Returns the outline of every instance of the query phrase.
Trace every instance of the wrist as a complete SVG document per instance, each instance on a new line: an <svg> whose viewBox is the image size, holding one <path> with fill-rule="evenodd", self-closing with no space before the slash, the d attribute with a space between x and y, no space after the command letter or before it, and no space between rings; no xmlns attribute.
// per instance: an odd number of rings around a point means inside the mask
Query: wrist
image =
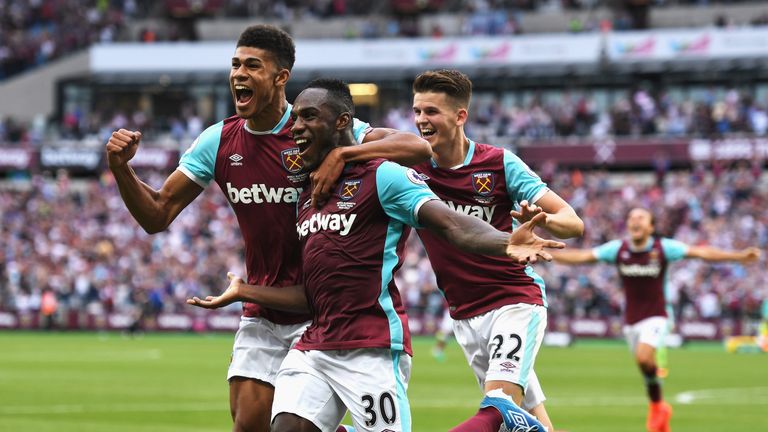
<svg viewBox="0 0 768 432"><path fill-rule="evenodd" d="M129 172L130 167L129 166L128 162L118 162L114 163L108 163L108 167L112 173L116 175L125 173Z"/></svg>
<svg viewBox="0 0 768 432"><path fill-rule="evenodd" d="M342 146L343 147L338 147L333 150L333 151L337 152L337 157L338 155L339 160L346 164L346 163L350 162L350 155L348 151L350 147Z"/></svg>

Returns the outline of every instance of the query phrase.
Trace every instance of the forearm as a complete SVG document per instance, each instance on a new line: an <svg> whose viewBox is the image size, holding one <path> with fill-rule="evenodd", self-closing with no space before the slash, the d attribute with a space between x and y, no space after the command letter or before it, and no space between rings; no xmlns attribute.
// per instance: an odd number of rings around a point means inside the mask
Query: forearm
<svg viewBox="0 0 768 432"><path fill-rule="evenodd" d="M458 248L466 252L478 254L497 256L506 256L506 249L510 234L503 232L497 230L490 225L474 217L458 214L453 216L448 228L438 232L443 238Z"/></svg>
<svg viewBox="0 0 768 432"><path fill-rule="evenodd" d="M428 142L413 134L402 132L395 132L378 139L367 141L362 144L354 146L350 146L341 148L342 159L347 163L352 162L361 162L379 158L390 160L406 166L414 165L429 159L432 155L431 147Z"/></svg>
<svg viewBox="0 0 768 432"><path fill-rule="evenodd" d="M126 206L131 214L141 227L149 233L155 233L163 230L168 226L168 221L163 216L162 205L160 202L160 193L141 181L130 166L127 164L117 168L112 168L112 172L116 181L121 196Z"/></svg>
<svg viewBox="0 0 768 432"><path fill-rule="evenodd" d="M262 286L243 284L238 287L238 300L255 303L268 308L291 312L309 312L309 305L305 294L304 287L300 285L294 286L278 287Z"/></svg>
<svg viewBox="0 0 768 432"><path fill-rule="evenodd" d="M568 207L555 213L547 215L547 219L544 227L546 230L557 238L564 239L583 236L584 224L572 208Z"/></svg>
<svg viewBox="0 0 768 432"><path fill-rule="evenodd" d="M588 249L566 249L568 250L552 251L551 254L553 258L556 262L566 264L584 264L593 263L597 261L592 250Z"/></svg>
<svg viewBox="0 0 768 432"><path fill-rule="evenodd" d="M722 261L737 261L742 259L743 255L741 251L730 251L708 246L697 246L694 253L690 255L690 257L704 259L702 260L715 262Z"/></svg>

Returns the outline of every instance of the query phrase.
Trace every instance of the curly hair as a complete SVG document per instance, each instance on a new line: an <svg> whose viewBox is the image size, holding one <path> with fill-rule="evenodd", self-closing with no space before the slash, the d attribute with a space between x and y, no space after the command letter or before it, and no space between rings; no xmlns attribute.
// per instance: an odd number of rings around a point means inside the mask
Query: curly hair
<svg viewBox="0 0 768 432"><path fill-rule="evenodd" d="M293 40L289 34L279 28L269 25L260 24L247 27L241 34L237 43L237 47L243 46L257 48L265 50L271 53L274 57L276 63L279 68L291 70L295 62L295 46Z"/></svg>

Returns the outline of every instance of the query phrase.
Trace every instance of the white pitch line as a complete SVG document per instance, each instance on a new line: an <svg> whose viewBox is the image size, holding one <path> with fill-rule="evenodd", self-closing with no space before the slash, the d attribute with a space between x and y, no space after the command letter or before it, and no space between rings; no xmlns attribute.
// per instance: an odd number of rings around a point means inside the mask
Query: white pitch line
<svg viewBox="0 0 768 432"><path fill-rule="evenodd" d="M228 412L227 402L200 402L198 403L148 403L91 405L79 404L0 406L0 415L30 415L63 414L106 413L173 412ZM673 399L680 404L725 405L768 405L768 387L704 389L688 391L676 394ZM642 396L617 396L587 397L575 396L557 396L548 398L546 402L547 406L580 407L643 406L648 402ZM428 399L410 400L411 407L417 409L473 408L478 406L482 395L475 397L464 400L450 399Z"/></svg>
<svg viewBox="0 0 768 432"><path fill-rule="evenodd" d="M730 405L768 405L768 387L747 387L743 388L717 388L693 390L679 393L673 398L677 403L684 404Z"/></svg>
<svg viewBox="0 0 768 432"><path fill-rule="evenodd" d="M229 409L226 402L220 402L210 403L190 403L168 404L147 403L137 404L118 404L96 405L46 405L24 406L4 406L0 407L0 414L15 415L42 414L74 414L87 413L146 412L185 412L206 411L210 412L221 411L228 411Z"/></svg>

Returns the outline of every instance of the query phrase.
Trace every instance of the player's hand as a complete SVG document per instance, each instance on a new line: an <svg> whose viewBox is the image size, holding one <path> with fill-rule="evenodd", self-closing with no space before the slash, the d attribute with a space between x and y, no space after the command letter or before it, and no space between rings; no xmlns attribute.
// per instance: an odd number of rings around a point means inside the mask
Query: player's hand
<svg viewBox="0 0 768 432"><path fill-rule="evenodd" d="M186 300L187 304L208 309L215 309L220 308L241 300L240 295L240 286L245 283L243 279L231 273L227 273L227 278L229 279L230 283L226 290L218 296L208 296L204 299L201 299L195 296L195 297Z"/></svg>
<svg viewBox="0 0 768 432"><path fill-rule="evenodd" d="M521 224L529 221L535 216L544 212L539 206L524 200L520 202L520 211L514 210L510 212L511 216L515 219ZM540 223L543 225L546 221L546 217L543 223Z"/></svg>
<svg viewBox="0 0 768 432"><path fill-rule="evenodd" d="M311 196L311 205L317 208L321 207L329 198L344 167L345 162L341 154L341 148L335 148L329 152L319 167L313 172L310 175L312 182L313 188Z"/></svg>
<svg viewBox="0 0 768 432"><path fill-rule="evenodd" d="M756 261L760 259L761 255L761 249L754 247L750 247L742 251L742 258L739 260L744 263L751 263Z"/></svg>
<svg viewBox="0 0 768 432"><path fill-rule="evenodd" d="M553 260L551 254L545 251L545 248L550 248L561 249L565 247L564 243L557 241L544 239L536 235L533 231L534 228L543 224L546 219L546 213L539 213L513 231L509 239L506 252L509 257L521 264L534 263L540 258L549 261Z"/></svg>
<svg viewBox="0 0 768 432"><path fill-rule="evenodd" d="M136 154L142 135L140 131L130 131L125 129L121 129L113 132L106 145L106 149L108 164L110 168L116 168L127 164Z"/></svg>

